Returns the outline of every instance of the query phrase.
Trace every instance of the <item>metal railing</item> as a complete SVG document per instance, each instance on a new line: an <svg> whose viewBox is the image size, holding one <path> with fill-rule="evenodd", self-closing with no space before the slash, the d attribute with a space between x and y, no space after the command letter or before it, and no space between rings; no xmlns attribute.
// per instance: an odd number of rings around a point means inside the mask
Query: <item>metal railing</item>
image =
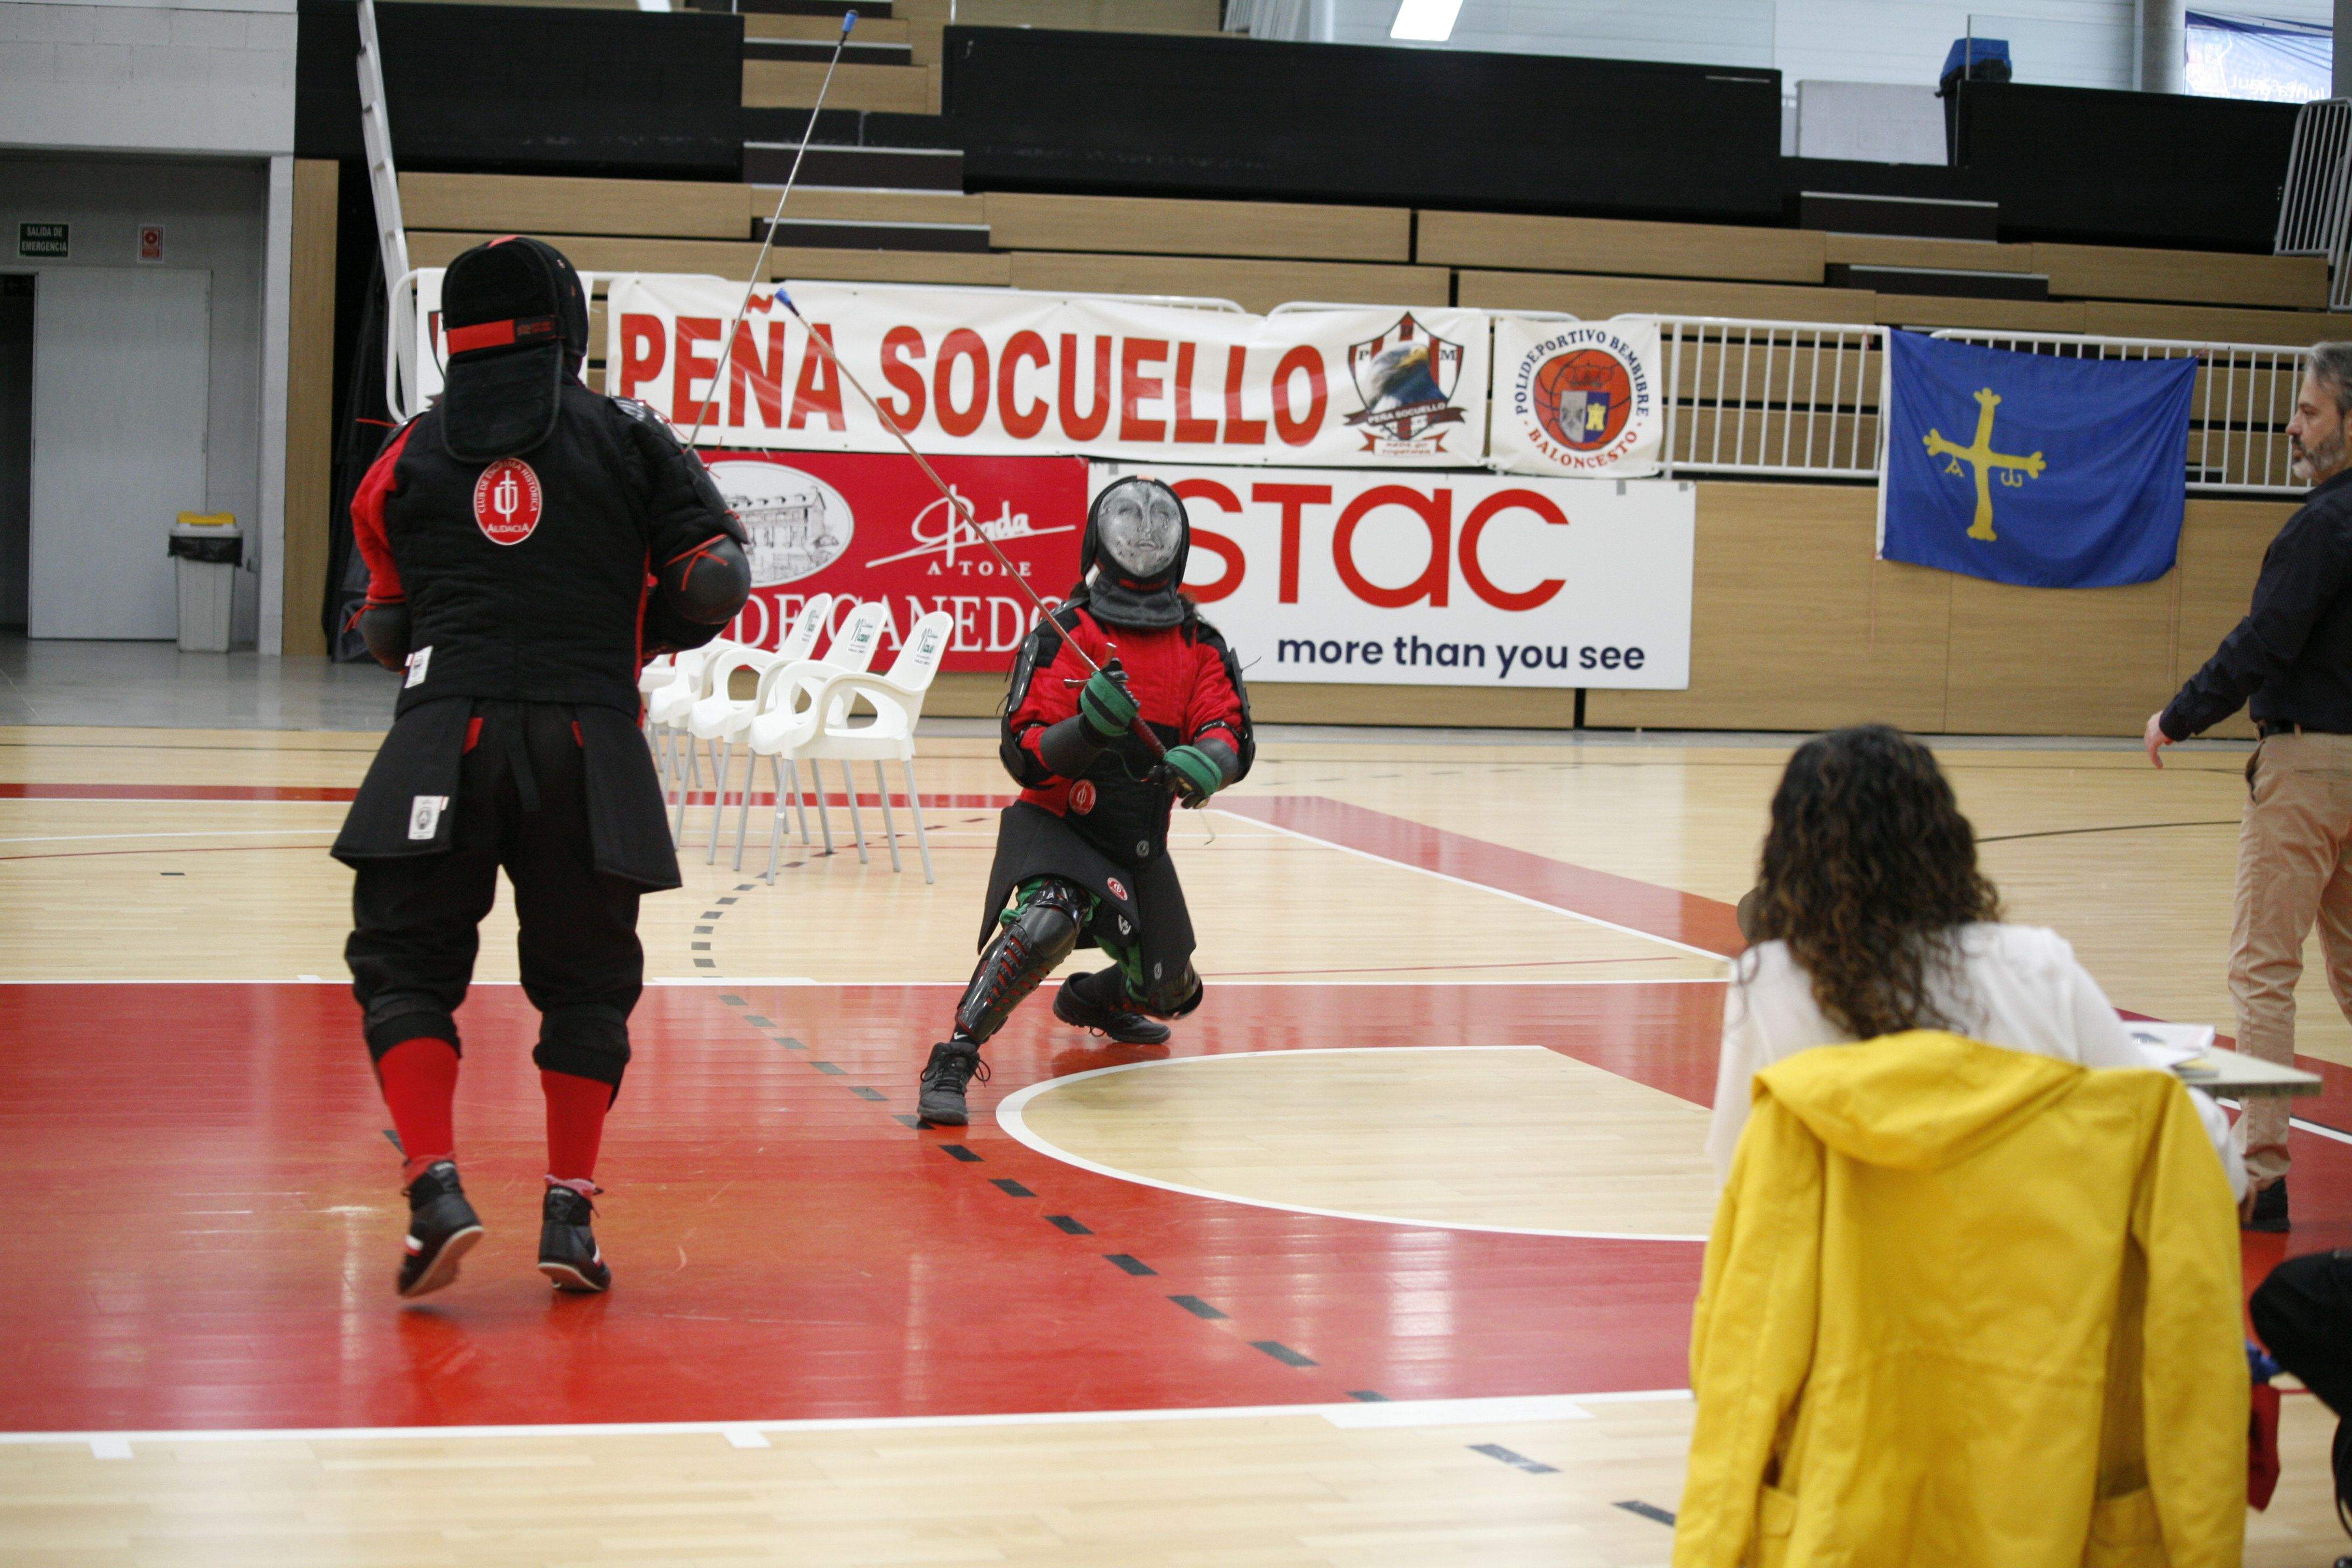
<svg viewBox="0 0 2352 1568"><path fill-rule="evenodd" d="M1759 319L1638 315L1617 319L1655 321L1660 331L1664 387L1661 462L1664 474L1731 473L1863 479L1879 476L1882 436L1879 416L1886 328L1865 324L1776 321Z"/></svg>
<svg viewBox="0 0 2352 1568"><path fill-rule="evenodd" d="M2306 351L2294 346L2020 332L1976 329L1945 329L1931 336L2013 351L2094 360L2197 359L2200 364L2191 403L2188 439L2189 489L2193 493L2300 494L2306 487L2292 475L2286 425L2294 415Z"/></svg>

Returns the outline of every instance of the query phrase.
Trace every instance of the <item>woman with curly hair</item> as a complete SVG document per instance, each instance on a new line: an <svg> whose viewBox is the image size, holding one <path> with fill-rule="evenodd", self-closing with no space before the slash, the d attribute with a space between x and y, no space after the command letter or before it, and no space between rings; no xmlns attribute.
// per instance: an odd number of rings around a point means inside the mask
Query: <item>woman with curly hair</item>
<svg viewBox="0 0 2352 1568"><path fill-rule="evenodd" d="M1868 724L1811 739L1791 756L1772 803L1758 887L1742 907L1752 946L1737 962L1729 991L1708 1150L1719 1184L1727 1175L1748 1112L1752 1074L1801 1050L1916 1029L1942 1029L1996 1046L2096 1067L2147 1067L2105 994L2055 931L2001 921L1999 894L1979 868L1973 830L1929 749L1890 727ZM2200 1115L2221 1151L2234 1194L2242 1194L2243 1174L2219 1109L2197 1094Z"/></svg>

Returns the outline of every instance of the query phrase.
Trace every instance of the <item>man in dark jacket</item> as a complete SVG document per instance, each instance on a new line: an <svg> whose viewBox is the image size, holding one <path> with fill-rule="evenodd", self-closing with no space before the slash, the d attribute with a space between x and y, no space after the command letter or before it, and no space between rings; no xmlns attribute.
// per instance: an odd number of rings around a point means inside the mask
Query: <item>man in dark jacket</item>
<svg viewBox="0 0 2352 1568"><path fill-rule="evenodd" d="M2143 737L2151 762L2161 767L2160 748L2199 733L2247 704L2261 738L2246 769L2250 796L2242 825L2230 973L2239 1048L2263 1059L2290 1064L2305 940L2317 919L2333 994L2352 1018L2352 342L2315 345L2288 431L2295 471L2315 486L2266 550L2249 613L2164 710L2149 718ZM2251 1187L2243 1223L2252 1230L2287 1231L2288 1103L2284 1096L2250 1097L2239 1121Z"/></svg>
<svg viewBox="0 0 2352 1568"><path fill-rule="evenodd" d="M1001 741L1002 760L1024 792L1003 814L980 934L981 960L957 1007L950 1038L935 1046L922 1073L918 1112L931 1124L964 1125L970 1079L986 1077L980 1049L1040 981L1079 946L1097 946L1115 961L1109 968L1066 979L1053 1003L1056 1018L1125 1043L1157 1044L1170 1037L1162 1018L1180 1016L1198 1006L1203 988L1190 961L1195 943L1183 892L1166 850L1172 804L1196 807L1247 773L1255 751L1239 662L1181 590L1190 531L1180 498L1160 481L1130 477L1109 485L1092 504L1081 548L1081 583L1024 644L1013 674ZM1131 731L1139 716L1168 751L1161 761Z"/></svg>
<svg viewBox="0 0 2352 1568"><path fill-rule="evenodd" d="M405 671L394 725L355 799L333 853L357 871L348 955L367 1045L401 1143L411 1221L396 1289L409 1298L446 1286L482 1231L455 1166L452 1105L460 1047L456 1023L501 866L514 889L521 983L543 1018L535 1055L546 1100L549 1159L539 1267L561 1289L601 1292L611 1281L590 1227L593 1172L604 1120L630 1056L627 1020L642 989L639 895L680 885L659 783L638 730L640 662L649 653L707 644L740 607L751 587L741 531L700 463L650 409L593 394L577 378L586 352L587 300L569 261L541 241L509 237L464 253L446 272L442 324L448 353L446 395L392 436L352 501L354 534L372 573L361 628L379 662Z"/></svg>

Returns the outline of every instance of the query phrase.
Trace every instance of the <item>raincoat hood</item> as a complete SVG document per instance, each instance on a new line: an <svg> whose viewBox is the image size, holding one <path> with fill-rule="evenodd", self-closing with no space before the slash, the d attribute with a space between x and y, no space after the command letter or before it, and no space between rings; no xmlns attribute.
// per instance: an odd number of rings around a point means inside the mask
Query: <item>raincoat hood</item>
<svg viewBox="0 0 2352 1568"><path fill-rule="evenodd" d="M1798 1054L1756 1075L1753 1093L1759 1100L1768 1094L1786 1106L1827 1148L1861 1163L1895 1170L1933 1171L1959 1162L1996 1142L2063 1093L2085 1069L2077 1065L2042 1056L1996 1049L1940 1031L1917 1030L1857 1044L1822 1046Z"/></svg>

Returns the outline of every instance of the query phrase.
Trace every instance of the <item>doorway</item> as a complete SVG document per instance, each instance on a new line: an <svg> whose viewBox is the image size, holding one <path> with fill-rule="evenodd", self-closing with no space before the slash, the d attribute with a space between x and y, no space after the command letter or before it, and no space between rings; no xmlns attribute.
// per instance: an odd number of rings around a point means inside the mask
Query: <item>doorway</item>
<svg viewBox="0 0 2352 1568"><path fill-rule="evenodd" d="M206 440L211 348L210 274L207 270L76 267L44 269L38 276L34 303L34 404L27 630L36 638L172 639L178 630L175 578L165 543L177 513L206 510Z"/></svg>
<svg viewBox="0 0 2352 1568"><path fill-rule="evenodd" d="M0 630L23 631L26 626L29 572L33 346L35 276L0 273Z"/></svg>

